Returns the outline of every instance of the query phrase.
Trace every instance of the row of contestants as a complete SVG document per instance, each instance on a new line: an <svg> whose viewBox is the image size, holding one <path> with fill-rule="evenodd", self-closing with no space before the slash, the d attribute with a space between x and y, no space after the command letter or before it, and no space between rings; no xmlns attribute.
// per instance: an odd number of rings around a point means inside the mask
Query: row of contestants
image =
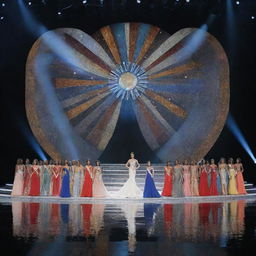
<svg viewBox="0 0 256 256"><path fill-rule="evenodd" d="M203 160L198 164L194 161L189 162L184 160L184 164L180 164L180 162L176 161L174 166L171 166L169 161L165 168L165 175L164 188L161 196L172 196L176 197L191 196L205 196L228 195L246 194L245 186L244 185L243 172L244 170L240 158L236 158L236 163L233 162L233 158L230 158L227 164L225 158L221 158L217 166L215 163L215 159L211 159L211 162Z"/></svg>
<svg viewBox="0 0 256 256"><path fill-rule="evenodd" d="M58 161L54 162L53 160L47 161L38 161L36 158L31 165L29 159L27 159L24 165L22 159L18 159L16 166L15 175L12 193L12 196L42 196L81 197L104 197L109 196L102 179L102 169L99 161L96 161L96 166L92 166L89 159L84 167L79 160L70 162L66 160L62 163Z"/></svg>

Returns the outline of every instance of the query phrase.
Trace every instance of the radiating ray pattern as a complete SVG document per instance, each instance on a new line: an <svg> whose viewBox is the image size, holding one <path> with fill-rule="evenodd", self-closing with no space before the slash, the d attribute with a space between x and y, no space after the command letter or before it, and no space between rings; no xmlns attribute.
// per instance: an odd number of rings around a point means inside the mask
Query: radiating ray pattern
<svg viewBox="0 0 256 256"><path fill-rule="evenodd" d="M185 28L171 35L157 27L141 23L119 23L103 27L91 37L79 29L63 28L45 33L36 41L31 50L28 58L27 67L26 102L33 102L34 112L27 109L31 106L26 105L28 118L33 132L43 147L52 157L60 156L70 159L57 143L60 139L51 125L50 115L43 111L44 105L37 92L40 86L35 75L34 67L36 59L46 54L54 56L48 68L52 84L54 88L62 110L73 130L73 140L78 149L81 160L85 157L95 159L103 152L114 133L119 116L123 114L121 106L123 101L128 101L136 117L143 136L148 145L161 160L192 158L199 159L206 154L216 140L224 125L228 111L229 101L229 89L228 62L224 51L216 39L208 33L194 53L186 58L186 51L189 47L190 40L198 30L191 28ZM56 34L65 44L68 52L64 55L76 60L69 63L54 52L46 40L49 32Z"/></svg>

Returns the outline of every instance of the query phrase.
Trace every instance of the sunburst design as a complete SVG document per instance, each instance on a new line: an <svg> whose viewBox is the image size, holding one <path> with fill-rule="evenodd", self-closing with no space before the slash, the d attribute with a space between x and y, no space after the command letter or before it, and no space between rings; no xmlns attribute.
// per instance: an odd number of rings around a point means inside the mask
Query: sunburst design
<svg viewBox="0 0 256 256"><path fill-rule="evenodd" d="M171 36L160 28L146 24L136 23L121 23L103 27L91 37L80 30L63 28L55 30L56 34L62 38L69 49L65 56L76 61L68 63L54 53L47 44L47 33L42 36L34 45L28 58L27 102L33 101L37 109L33 112L27 110L29 120L33 130L41 144L50 155L69 157L59 142L65 140L56 131L40 96L40 88L35 73L33 61L37 54L50 53L55 56L49 66L52 81L63 112L72 128L71 136L79 152L79 158L87 157L96 158L106 147L114 132L118 118L123 114L121 105L125 100L130 112L135 115L142 133L149 147L156 152L162 160L170 159L170 151L173 159L192 158L198 159L204 155L214 142L224 124L228 108L229 93L227 60L223 50L215 38L208 34L205 41L195 54L186 59L184 50L193 34L198 30L190 28L182 29ZM200 148L204 141L207 137L207 145ZM47 137L51 142L47 144ZM50 143L55 147L49 147Z"/></svg>
<svg viewBox="0 0 256 256"><path fill-rule="evenodd" d="M111 71L111 79L109 79L109 84L114 86L111 89L113 93L115 93L116 97L119 98L128 100L130 98L135 99L140 96L142 92L144 92L147 87L147 82L148 84L147 78L148 78L144 69L140 66L135 63L125 62L124 62L114 70Z"/></svg>

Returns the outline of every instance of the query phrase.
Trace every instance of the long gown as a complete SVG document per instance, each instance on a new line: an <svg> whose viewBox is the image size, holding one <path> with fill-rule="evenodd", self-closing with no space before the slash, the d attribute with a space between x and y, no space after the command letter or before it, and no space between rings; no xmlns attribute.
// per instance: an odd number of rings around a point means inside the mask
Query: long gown
<svg viewBox="0 0 256 256"><path fill-rule="evenodd" d="M16 165L16 168L14 180L13 187L11 195L14 196L19 196L23 195L24 176L24 165Z"/></svg>
<svg viewBox="0 0 256 256"><path fill-rule="evenodd" d="M230 179L229 177L228 193L230 195L236 195L238 194L237 189L236 178L235 174L236 176L236 172L235 169L231 166L230 165L229 173Z"/></svg>
<svg viewBox="0 0 256 256"><path fill-rule="evenodd" d="M203 168L201 172L199 186L199 192L200 196L209 196L210 194L208 183L208 174L205 168Z"/></svg>
<svg viewBox="0 0 256 256"><path fill-rule="evenodd" d="M31 166L32 165L29 164L25 165L24 172L24 178L23 193L24 196L27 196L29 192L30 188L30 172Z"/></svg>
<svg viewBox="0 0 256 256"><path fill-rule="evenodd" d="M184 181L183 186L184 195L187 197L187 196L191 196L190 178L190 166L188 165L183 165L183 177Z"/></svg>
<svg viewBox="0 0 256 256"><path fill-rule="evenodd" d="M94 174L93 191L93 197L109 197L108 192L103 182L102 175L102 170L100 166L96 166L94 169Z"/></svg>
<svg viewBox="0 0 256 256"><path fill-rule="evenodd" d="M170 173L168 173L167 167L164 168L165 174L164 185L162 193L162 196L172 196L172 174L170 169Z"/></svg>
<svg viewBox="0 0 256 256"><path fill-rule="evenodd" d="M52 174L51 181L52 191L51 195L54 196L59 196L60 192L61 182L60 167L58 166L54 166L52 169Z"/></svg>
<svg viewBox="0 0 256 256"><path fill-rule="evenodd" d="M242 173L240 165L238 165L237 168L237 174L236 178L237 186L237 190L238 194L247 194L246 190L245 189L244 182L243 173Z"/></svg>
<svg viewBox="0 0 256 256"><path fill-rule="evenodd" d="M211 177L210 190L210 194L211 196L215 196L218 195L217 182L217 171L216 167L213 167L212 165L211 170Z"/></svg>
<svg viewBox="0 0 256 256"><path fill-rule="evenodd" d="M30 186L29 194L27 195L32 196L39 196L40 194L40 167L36 165L33 165L31 168Z"/></svg>
<svg viewBox="0 0 256 256"><path fill-rule="evenodd" d="M184 197L183 186L183 177L182 170L183 170L182 166L174 166L173 173L173 183L172 196L175 197Z"/></svg>
<svg viewBox="0 0 256 256"><path fill-rule="evenodd" d="M199 196L199 190L198 175L199 175L198 172L198 166L196 165L192 165L191 168L191 194L194 196Z"/></svg>
<svg viewBox="0 0 256 256"><path fill-rule="evenodd" d="M157 198L161 197L155 186L154 181L152 176L153 172L153 168L151 167L147 167L146 177L144 189L143 196L145 198Z"/></svg>
<svg viewBox="0 0 256 256"><path fill-rule="evenodd" d="M225 168L221 167L219 167L219 174L220 178L221 186L226 188L226 192L227 190L227 172ZM223 194L222 191L221 189L221 194Z"/></svg>
<svg viewBox="0 0 256 256"><path fill-rule="evenodd" d="M137 160L130 160L128 161L129 165L129 177L128 179L118 192L117 195L118 197L125 198L131 198L142 197L142 192L139 188L136 183L135 176L136 176Z"/></svg>
<svg viewBox="0 0 256 256"><path fill-rule="evenodd" d="M63 168L64 174L62 178L62 183L60 195L62 197L71 197L70 190L70 176L69 172L68 167L65 167Z"/></svg>
<svg viewBox="0 0 256 256"><path fill-rule="evenodd" d="M48 165L44 165L42 168L41 175L41 185L40 194L43 196L48 196L50 192L50 185L51 177L49 171L49 167Z"/></svg>
<svg viewBox="0 0 256 256"><path fill-rule="evenodd" d="M71 186L73 190L73 197L79 197L81 192L81 187L82 175L82 171L83 167L77 166L74 169L73 177L74 177L73 185Z"/></svg>
<svg viewBox="0 0 256 256"><path fill-rule="evenodd" d="M86 165L85 170L84 180L81 193L81 197L92 197L92 189L93 181L91 176L92 170L92 166L87 166Z"/></svg>

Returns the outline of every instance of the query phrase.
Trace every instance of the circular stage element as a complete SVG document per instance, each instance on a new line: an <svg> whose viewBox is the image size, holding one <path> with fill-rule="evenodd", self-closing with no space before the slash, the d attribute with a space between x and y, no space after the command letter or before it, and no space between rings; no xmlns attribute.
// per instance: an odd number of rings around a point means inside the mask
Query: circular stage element
<svg viewBox="0 0 256 256"><path fill-rule="evenodd" d="M91 37L79 29L69 28L63 28L50 31L42 35L34 44L28 56L26 70L26 112L33 133L46 152L54 159L96 159L101 155L113 135L119 116L124 115L126 110L136 116L141 131L148 145L161 161L180 159L199 160L208 152L218 137L225 123L229 107L229 71L227 57L222 47L216 39L204 30L192 28L185 28L171 35L157 27L141 23L121 23L103 27ZM126 108L121 108L125 100ZM140 145L134 145L135 150Z"/></svg>

